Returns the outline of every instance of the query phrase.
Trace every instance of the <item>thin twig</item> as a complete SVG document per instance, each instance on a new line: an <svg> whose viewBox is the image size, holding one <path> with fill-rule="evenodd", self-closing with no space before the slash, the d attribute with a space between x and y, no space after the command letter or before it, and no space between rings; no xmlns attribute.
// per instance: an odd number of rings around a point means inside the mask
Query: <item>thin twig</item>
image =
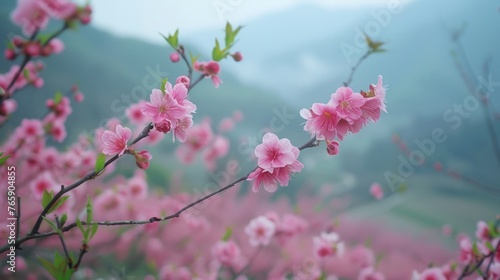
<svg viewBox="0 0 500 280"><path fill-rule="evenodd" d="M369 55L373 53L373 52L371 49L366 52L358 61L351 69L351 71L347 81L343 83L345 87L348 87L349 85L352 81L354 74L355 73L357 69L360 65Z"/></svg>
<svg viewBox="0 0 500 280"><path fill-rule="evenodd" d="M59 231L57 231L62 245L63 249L68 265L68 266L71 270L72 266L72 260L68 252L61 229L61 224L59 219L56 215L55 219L58 230Z"/></svg>

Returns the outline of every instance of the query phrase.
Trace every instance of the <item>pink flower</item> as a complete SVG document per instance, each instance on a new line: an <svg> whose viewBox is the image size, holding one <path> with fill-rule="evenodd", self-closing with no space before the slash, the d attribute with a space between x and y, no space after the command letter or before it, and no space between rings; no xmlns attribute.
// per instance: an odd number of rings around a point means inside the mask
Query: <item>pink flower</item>
<svg viewBox="0 0 500 280"><path fill-rule="evenodd" d="M459 261L464 264L468 264L472 261L473 257L473 253L472 251L473 249L472 244L469 238L463 238L460 242L460 250Z"/></svg>
<svg viewBox="0 0 500 280"><path fill-rule="evenodd" d="M487 223L483 221L479 221L477 224L477 229L475 234L478 239L478 240L485 241L489 241L492 239L492 235L490 234L489 227Z"/></svg>
<svg viewBox="0 0 500 280"><path fill-rule="evenodd" d="M490 267L490 269L487 276L488 278L486 279L491 280L500 280L500 262L494 262Z"/></svg>
<svg viewBox="0 0 500 280"><path fill-rule="evenodd" d="M171 94L173 98L177 101L179 105L183 107L187 110L186 114L190 114L195 112L197 108L196 105L191 102L187 99L188 95L188 89L185 85L184 83L176 83L173 87L171 83L167 83L166 88L167 92Z"/></svg>
<svg viewBox="0 0 500 280"><path fill-rule="evenodd" d="M297 148L292 146L292 153L294 157L294 161L286 166L277 168L273 168L273 172L265 170L260 167L250 173L247 179L249 181L253 181L252 190L254 192L258 192L261 185L264 185L265 190L269 192L273 192L277 190L277 186L278 182L281 186L287 186L289 182L291 175L301 171L303 167L303 164L297 160L300 152Z"/></svg>
<svg viewBox="0 0 500 280"><path fill-rule="evenodd" d="M364 246L360 245L357 245L350 253L350 258L351 262L361 268L372 267L375 263L375 256L372 250Z"/></svg>
<svg viewBox="0 0 500 280"><path fill-rule="evenodd" d="M175 124L177 119L183 119L187 113L187 109L179 105L172 95L168 93L164 93L160 90L156 89L153 89L150 98L151 102L145 103L142 109L143 114L152 117L154 123L158 123L164 120L170 121L173 124Z"/></svg>
<svg viewBox="0 0 500 280"><path fill-rule="evenodd" d="M186 132L193 124L192 116L190 115L189 115L184 118L180 120L178 120L174 130L173 136L182 143L186 142L187 136L187 132Z"/></svg>
<svg viewBox="0 0 500 280"><path fill-rule="evenodd" d="M239 247L232 239L228 241L220 241L215 244L212 248L212 253L213 257L219 261L223 265L232 267L233 266L238 265L242 257L241 251Z"/></svg>
<svg viewBox="0 0 500 280"><path fill-rule="evenodd" d="M267 245L270 243L272 237L276 230L276 224L264 216L260 216L250 221L250 222L245 228L245 232L250 238L250 243L252 246Z"/></svg>
<svg viewBox="0 0 500 280"><path fill-rule="evenodd" d="M84 98L84 96L82 92L78 91L76 93L75 91L73 98L74 96L75 101L79 103L83 102Z"/></svg>
<svg viewBox="0 0 500 280"><path fill-rule="evenodd" d="M211 77L213 84L217 89L222 82L218 76L218 75L220 71L220 65L215 61L209 61L211 62L204 63L202 68L205 75Z"/></svg>
<svg viewBox="0 0 500 280"><path fill-rule="evenodd" d="M373 121L377 121L380 117L381 111L387 112L385 102L386 90L382 83L382 76L379 75L377 85L370 85L370 90L367 92L361 92L361 96L365 97L365 102L361 108L364 118Z"/></svg>
<svg viewBox="0 0 500 280"><path fill-rule="evenodd" d="M21 127L20 128L24 135L23 137L32 138L40 137L44 135L44 131L41 123L40 120L33 119L33 120L28 119L24 119L21 123Z"/></svg>
<svg viewBox="0 0 500 280"><path fill-rule="evenodd" d="M333 156L338 154L339 152L339 142L334 140L332 141L326 140L327 146L327 151L328 155L329 155Z"/></svg>
<svg viewBox="0 0 500 280"><path fill-rule="evenodd" d="M329 257L336 256L342 256L344 252L344 243L340 241L339 235L333 232L329 233L324 232L318 237L313 237L314 249L314 253L317 258L321 260Z"/></svg>
<svg viewBox="0 0 500 280"><path fill-rule="evenodd" d="M51 192L51 191L55 193L59 190L60 186L59 187L53 178L48 171L45 171L37 176L30 184L30 188L34 195L37 199L41 199L43 195L44 191Z"/></svg>
<svg viewBox="0 0 500 280"><path fill-rule="evenodd" d="M47 25L50 16L60 19L64 19L74 13L77 8L75 4L64 0L19 0L18 5L11 15L13 22L19 25L23 28L23 32L28 36L34 33L38 29L42 29Z"/></svg>
<svg viewBox="0 0 500 280"><path fill-rule="evenodd" d="M451 226L452 225L446 224L442 226L442 231L443 235L448 236L450 236L453 230Z"/></svg>
<svg viewBox="0 0 500 280"><path fill-rule="evenodd" d="M180 59L180 55L176 52L174 52L170 54L170 59L173 63L177 63Z"/></svg>
<svg viewBox="0 0 500 280"><path fill-rule="evenodd" d="M356 120L360 118L362 114L361 106L363 105L365 101L364 97L360 94L353 92L351 88L347 87L339 87L335 93L331 95L331 98L328 104L334 107L337 112L337 114L340 118L344 118L350 120Z"/></svg>
<svg viewBox="0 0 500 280"><path fill-rule="evenodd" d="M318 103L313 103L311 110L303 109L300 111L300 115L305 119L306 119L306 123L304 127L304 130L315 136L319 140L323 140L327 139L332 140L336 137L336 128L339 118L336 111L334 107L326 104Z"/></svg>
<svg viewBox="0 0 500 280"><path fill-rule="evenodd" d="M133 104L128 107L125 111L125 113L131 122L132 123L137 125L141 125L147 122L147 120L146 116L142 113L142 109L144 106L146 102L142 101L138 102L140 103Z"/></svg>
<svg viewBox="0 0 500 280"><path fill-rule="evenodd" d="M258 159L258 166L264 170L272 173L274 168L284 167L288 165L293 163L296 159L295 155L292 151L294 147L287 138L280 139L274 134L270 133L266 133L263 137L263 143L258 145L255 149L255 154Z"/></svg>
<svg viewBox="0 0 500 280"><path fill-rule="evenodd" d="M257 169L249 174L247 180L252 181L253 181L252 187L252 191L254 192L258 192L260 188L261 185L263 185L265 190L269 192L275 192L277 189L277 182L276 178L274 174L264 170L261 168L257 168Z"/></svg>
<svg viewBox="0 0 500 280"><path fill-rule="evenodd" d="M412 280L447 280L442 271L440 268L435 267L433 268L429 268L423 271L421 274L417 273L414 272L414 274Z"/></svg>
<svg viewBox="0 0 500 280"><path fill-rule="evenodd" d="M385 280L385 278L383 274L379 272L375 271L376 270L372 267L367 267L363 269L362 269L359 274L358 276L358 280Z"/></svg>
<svg viewBox="0 0 500 280"><path fill-rule="evenodd" d="M127 143L131 136L131 130L128 128L121 125L117 125L114 133L108 130L104 131L102 135L102 140L104 147L102 151L105 155L116 155L114 154L122 155L127 148Z"/></svg>
<svg viewBox="0 0 500 280"><path fill-rule="evenodd" d="M229 118L225 118L219 123L218 130L221 132L226 132L232 130L234 127L234 123L233 119Z"/></svg>
<svg viewBox="0 0 500 280"><path fill-rule="evenodd" d="M383 190L379 183L373 183L370 188L370 194L378 200L381 200L384 196Z"/></svg>

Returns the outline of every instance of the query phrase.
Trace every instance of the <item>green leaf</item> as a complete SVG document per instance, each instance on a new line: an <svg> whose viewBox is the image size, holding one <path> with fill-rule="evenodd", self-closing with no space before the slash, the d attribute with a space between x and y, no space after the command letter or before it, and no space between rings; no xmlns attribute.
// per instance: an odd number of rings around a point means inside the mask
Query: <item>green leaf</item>
<svg viewBox="0 0 500 280"><path fill-rule="evenodd" d="M49 38L49 36L45 34L39 34L37 37L38 40L42 46L46 44Z"/></svg>
<svg viewBox="0 0 500 280"><path fill-rule="evenodd" d="M29 73L28 69L24 68L23 71L23 76L25 79L30 80Z"/></svg>
<svg viewBox="0 0 500 280"><path fill-rule="evenodd" d="M5 95L6 94L5 90L1 87L0 88L0 95Z"/></svg>
<svg viewBox="0 0 500 280"><path fill-rule="evenodd" d="M495 249L490 242L486 241L488 242L485 242L485 246L492 252L495 252Z"/></svg>
<svg viewBox="0 0 500 280"><path fill-rule="evenodd" d="M191 64L192 65L197 61L200 55L193 56L191 52L189 52Z"/></svg>
<svg viewBox="0 0 500 280"><path fill-rule="evenodd" d="M75 222L77 226L80 230L82 233L83 234L85 235L85 231L81 222L79 218L77 217Z"/></svg>
<svg viewBox="0 0 500 280"><path fill-rule="evenodd" d="M67 214L65 213L61 216L60 221L60 226L63 227L67 220Z"/></svg>
<svg viewBox="0 0 500 280"><path fill-rule="evenodd" d="M58 90L55 94L54 98L54 102L55 104L59 104L62 100L63 98L63 94L59 91Z"/></svg>
<svg viewBox="0 0 500 280"><path fill-rule="evenodd" d="M7 47L7 49L11 49L14 50L15 48L15 46L11 40L8 40L7 43L6 49Z"/></svg>
<svg viewBox="0 0 500 280"><path fill-rule="evenodd" d="M220 45L217 38L216 40L215 38L215 45L212 52L212 59L216 61L219 61L220 59L221 54Z"/></svg>
<svg viewBox="0 0 500 280"><path fill-rule="evenodd" d="M94 170L96 174L100 172L104 169L105 165L106 158L104 154L101 152L98 156L95 163L95 170Z"/></svg>
<svg viewBox="0 0 500 280"><path fill-rule="evenodd" d="M90 234L90 238L88 239L92 239L96 233L98 228L98 224L93 224L91 230Z"/></svg>
<svg viewBox="0 0 500 280"><path fill-rule="evenodd" d="M10 155L8 155L4 157L3 158L0 154L0 165L2 165L9 159Z"/></svg>
<svg viewBox="0 0 500 280"><path fill-rule="evenodd" d="M55 267L59 267L62 263L66 264L66 259L57 252L59 251L55 251L54 256L54 262L53 262L55 266Z"/></svg>
<svg viewBox="0 0 500 280"><path fill-rule="evenodd" d="M479 256L480 254L480 253L477 246L477 242L475 241L473 244L473 252L475 256Z"/></svg>
<svg viewBox="0 0 500 280"><path fill-rule="evenodd" d="M163 78L161 82L161 86L160 88L163 94L165 94L166 87L167 81L168 83L168 78L164 78L164 80Z"/></svg>
<svg viewBox="0 0 500 280"><path fill-rule="evenodd" d="M88 196L86 208L87 218L86 216L87 225L89 225L93 220L93 207L92 202L90 196Z"/></svg>
<svg viewBox="0 0 500 280"><path fill-rule="evenodd" d="M499 235L500 237L500 233L498 232L494 222L489 222L488 224L489 232L492 236L494 238L498 237Z"/></svg>
<svg viewBox="0 0 500 280"><path fill-rule="evenodd" d="M51 207L47 213L47 214L51 213L59 208L69 197L70 196L64 196L62 197L56 201L52 207Z"/></svg>
<svg viewBox="0 0 500 280"><path fill-rule="evenodd" d="M476 271L481 277L485 277L484 273L483 272L480 268L477 268Z"/></svg>
<svg viewBox="0 0 500 280"><path fill-rule="evenodd" d="M43 220L45 220L54 230L55 231L59 232L60 231L56 224L44 216L42 216Z"/></svg>
<svg viewBox="0 0 500 280"><path fill-rule="evenodd" d="M229 226L226 230L226 231L222 239L223 241L227 241L231 238L232 234L232 230Z"/></svg>
<svg viewBox="0 0 500 280"><path fill-rule="evenodd" d="M52 191L50 193L45 190L44 191L42 197L42 206L44 210L53 198L54 195Z"/></svg>
<svg viewBox="0 0 500 280"><path fill-rule="evenodd" d="M366 42L370 49L374 52L381 52L385 51L379 48L384 44L384 42L378 41L373 41L369 36L365 34L365 38Z"/></svg>
<svg viewBox="0 0 500 280"><path fill-rule="evenodd" d="M228 22L227 21L225 32L225 46L228 51L232 46L239 31L241 30L242 26L240 26L235 30L233 30L231 24Z"/></svg>
<svg viewBox="0 0 500 280"><path fill-rule="evenodd" d="M58 273L55 266L49 261L43 257L37 256L38 261L39 261L44 268L54 277L56 277Z"/></svg>
<svg viewBox="0 0 500 280"><path fill-rule="evenodd" d="M179 30L177 29L174 34L175 35L170 35L170 33L168 37L167 37L160 33L160 34L165 40L172 48L177 49L178 45L179 45L178 36Z"/></svg>

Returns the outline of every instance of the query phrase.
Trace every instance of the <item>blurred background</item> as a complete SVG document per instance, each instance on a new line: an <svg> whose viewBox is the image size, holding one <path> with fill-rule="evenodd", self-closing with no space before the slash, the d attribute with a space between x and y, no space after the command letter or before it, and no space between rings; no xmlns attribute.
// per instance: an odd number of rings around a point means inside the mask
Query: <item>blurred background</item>
<svg viewBox="0 0 500 280"><path fill-rule="evenodd" d="M406 1L376 0L341 1L228 1L137 1L93 1L92 24L61 36L66 46L64 53L47 58L42 75L46 84L42 90L26 90L16 96L19 108L0 135L2 140L26 117L39 117L46 111L41 104L58 90L66 91L76 82L85 95L85 103L73 107L74 112L68 119L68 137L62 147L76 139L79 133L89 133L112 117L124 120L127 103L147 99L151 89L144 86L143 80L153 72L173 80L186 72L186 65L169 62L171 49L158 33L169 34L179 28L180 42L203 61L209 60L215 37L223 40L225 21L244 26L234 49L243 53L244 60L238 63L227 60L221 64L222 85L216 90L208 80L192 91L190 99L198 106L195 123L209 115L214 124L240 110L245 118L231 134L231 152L217 167L224 170L225 162L235 159L240 162L244 170L249 170L255 163L247 154L249 143L261 141L263 128L270 128L272 119L280 118L275 133L298 146L309 139L298 112L316 102L327 102L331 94L347 80L351 69L368 49L363 42L363 33L384 44L386 52L370 55L355 73L351 86L355 91L366 90L381 74L387 87L388 114L383 114L379 122L345 138L338 156L329 157L321 147L303 152L300 158L306 168L285 188L280 188L275 196L288 196L294 201L298 192L325 193L325 199L341 199L348 202L346 207L336 215L387 225L405 235L423 235L446 243L456 249L456 242L441 235L441 227L449 223L455 231L473 234L478 220L493 220L500 212L500 163L495 154L495 145L487 119L493 124L493 134L498 136L500 77L499 48L500 2L483 0L447 1L420 0ZM181 170L172 155L178 144L165 140L154 150L154 159L147 178L155 186L166 189L174 176L182 177L187 188L213 180L213 174L204 170L202 161ZM415 142L430 138L435 129L441 129L447 137L443 143L435 143L435 150L406 177L398 170L410 153L420 149ZM10 13L17 1L9 0L0 2L0 33L5 36L21 32L10 21ZM470 100L471 90L489 81L482 89L490 93L489 110ZM385 193L384 201L377 201L368 192L373 182L380 183ZM11 64L1 61L0 72L9 70ZM387 179L390 174L400 176L396 183ZM444 166L440 173L433 166L436 161ZM56 30L59 25L53 24L46 31ZM462 115L457 109L461 106L466 111ZM446 174L449 168L457 174ZM247 193L247 184L240 191Z"/></svg>

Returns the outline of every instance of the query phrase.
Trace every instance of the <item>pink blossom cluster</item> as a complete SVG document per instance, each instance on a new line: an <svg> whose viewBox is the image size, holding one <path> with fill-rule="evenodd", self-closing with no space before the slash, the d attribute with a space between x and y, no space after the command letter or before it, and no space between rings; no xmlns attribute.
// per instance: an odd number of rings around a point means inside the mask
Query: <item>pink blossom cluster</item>
<svg viewBox="0 0 500 280"><path fill-rule="evenodd" d="M325 140L327 143L327 150L330 155L336 155L338 152L338 143L335 139L343 140L348 133L356 133L370 121L376 122L380 117L381 111L387 111L384 103L386 90L382 83L382 76L380 76L376 85L370 85L370 91L357 93L348 87L340 87L332 94L330 99L326 104L322 103L314 103L310 109L301 109L300 114L306 121L304 130L308 132L318 140Z"/></svg>
<svg viewBox="0 0 500 280"><path fill-rule="evenodd" d="M266 133L263 137L263 142L255 148L255 154L258 160L258 167L248 175L247 180L252 181L252 191L258 192L262 184L267 192L276 192L278 183L282 186L287 186L290 180L292 174L302 171L303 165L298 159L299 154L300 152L298 148L292 145L288 139L279 139L274 133Z"/></svg>
<svg viewBox="0 0 500 280"><path fill-rule="evenodd" d="M88 24L90 21L90 15L92 11L91 6L79 7L73 2L65 0L18 0L18 6L12 11L11 16L12 21L21 27L25 35L30 36L38 30L45 28L51 18L67 21L78 20L83 24Z"/></svg>
<svg viewBox="0 0 500 280"><path fill-rule="evenodd" d="M23 54L30 57L35 58L41 56L49 56L52 54L56 54L61 53L64 49L64 43L60 39L56 38L51 39L47 44L43 44L39 41L26 40L20 37L15 36L12 41L11 47L7 48L4 53L6 59L10 60L14 60L19 54Z"/></svg>
<svg viewBox="0 0 500 280"><path fill-rule="evenodd" d="M39 61L33 62L31 61L26 64L24 72L16 76L16 75L20 70L20 66L14 64L6 74L0 74L0 91L12 93L25 87L28 85L32 85L36 88L41 88L44 84L44 80L39 76L39 72L44 69L44 64ZM9 86L14 79L16 80L13 83L11 89L7 90Z"/></svg>
<svg viewBox="0 0 500 280"><path fill-rule="evenodd" d="M223 134L223 132L230 132L233 128L238 119L233 117L234 118L224 118L219 124L219 132L217 133L212 129L211 120L207 118L203 119L200 123L193 126L186 130L186 141L179 146L176 151L176 154L179 161L186 165L192 164L196 158L196 154L202 154L204 164L208 170L212 171L216 168L217 160L224 157L229 153L230 143L228 139Z"/></svg>
<svg viewBox="0 0 500 280"><path fill-rule="evenodd" d="M189 84L189 78L182 76L176 79L176 82L174 86L168 82L166 83L164 91L157 89L153 89L150 98L150 102L146 102L141 109L142 113L151 119L157 131L164 133L173 132L173 138L175 138L181 142L186 142L186 130L193 125L192 115L196 110L196 106L188 100L188 88L185 83Z"/></svg>

